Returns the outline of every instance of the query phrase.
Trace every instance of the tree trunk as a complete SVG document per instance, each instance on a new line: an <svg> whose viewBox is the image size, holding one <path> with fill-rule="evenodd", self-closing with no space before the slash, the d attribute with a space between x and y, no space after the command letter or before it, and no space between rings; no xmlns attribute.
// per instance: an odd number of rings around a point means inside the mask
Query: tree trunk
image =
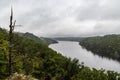
<svg viewBox="0 0 120 80"><path fill-rule="evenodd" d="M13 34L15 23L16 22L15 20L13 25L13 12L11 7L11 11L10 22L9 29L10 27L9 34L9 75L11 75L13 70L12 61L13 63L12 58L12 53L13 41Z"/></svg>

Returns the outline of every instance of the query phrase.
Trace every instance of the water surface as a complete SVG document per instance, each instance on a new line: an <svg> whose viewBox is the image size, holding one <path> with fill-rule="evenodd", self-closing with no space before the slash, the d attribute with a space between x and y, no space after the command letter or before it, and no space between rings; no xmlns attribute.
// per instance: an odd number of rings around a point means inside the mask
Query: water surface
<svg viewBox="0 0 120 80"><path fill-rule="evenodd" d="M51 44L49 47L58 52L59 53L60 53L65 56L70 57L73 59L74 58L80 59L79 60L80 62L84 62L84 65L89 66L91 68L101 69L102 68L108 70L113 70L119 72L120 72L120 63L117 61L110 59L101 57L97 55L95 55L91 52L86 50L87 49L84 49L80 46L78 42L66 41L57 41L60 43L55 44Z"/></svg>

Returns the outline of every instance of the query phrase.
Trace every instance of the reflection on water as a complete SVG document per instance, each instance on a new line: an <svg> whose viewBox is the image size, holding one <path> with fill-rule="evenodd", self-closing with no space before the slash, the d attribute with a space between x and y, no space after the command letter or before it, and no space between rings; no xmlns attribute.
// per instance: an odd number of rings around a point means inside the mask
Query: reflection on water
<svg viewBox="0 0 120 80"><path fill-rule="evenodd" d="M79 59L80 62L84 62L85 65L90 67L93 68L101 69L102 68L108 70L113 70L119 72L120 72L120 63L114 60L106 58L103 58L97 55L95 55L91 52L86 50L87 49L84 49L80 46L78 42L64 41L59 41L59 43L57 44L51 44L49 47L65 56L73 58L75 58Z"/></svg>

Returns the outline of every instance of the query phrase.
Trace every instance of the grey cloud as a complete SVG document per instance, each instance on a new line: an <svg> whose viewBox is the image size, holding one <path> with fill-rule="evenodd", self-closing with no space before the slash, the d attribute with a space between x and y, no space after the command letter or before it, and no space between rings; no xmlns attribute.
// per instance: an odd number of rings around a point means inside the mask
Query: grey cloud
<svg viewBox="0 0 120 80"><path fill-rule="evenodd" d="M120 8L119 10L120 4L119 6L120 1L118 0L95 0L97 1L93 0L92 2L87 4L87 6L80 7L77 9L76 9L75 13L79 13L76 15L78 15L77 18L79 20L113 20L114 19L115 20L119 20L120 18Z"/></svg>
<svg viewBox="0 0 120 80"><path fill-rule="evenodd" d="M1 9L6 6L9 5L10 1L11 0L0 0L0 9Z"/></svg>
<svg viewBox="0 0 120 80"><path fill-rule="evenodd" d="M95 25L93 34L99 35L100 33L100 35L111 34L119 34L120 32L119 33L120 28L120 24L119 21L105 21L107 22L102 22L98 23Z"/></svg>
<svg viewBox="0 0 120 80"><path fill-rule="evenodd" d="M120 0L36 0L14 0L13 5L14 13L14 17L17 21L17 24L23 25L23 27L21 28L16 28L16 31L29 32L31 32L36 34L39 36L85 36L100 35L112 33L119 33L120 25L119 20L120 22L120 11L119 6ZM6 28L8 28L9 22L8 23L9 18L10 6L10 2L6 0L1 0L0 6L1 12L0 18L1 24L5 24Z"/></svg>

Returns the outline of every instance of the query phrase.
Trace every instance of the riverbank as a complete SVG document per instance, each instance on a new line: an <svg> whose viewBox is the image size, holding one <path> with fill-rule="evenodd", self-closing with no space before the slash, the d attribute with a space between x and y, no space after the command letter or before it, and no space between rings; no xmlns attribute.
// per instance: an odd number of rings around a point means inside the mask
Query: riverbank
<svg viewBox="0 0 120 80"><path fill-rule="evenodd" d="M67 41L58 41L58 43L56 44L51 44L49 47L58 52L59 53L60 53L64 56L65 56L69 57L73 59L76 58L80 61L79 63L85 62L84 63L84 65L89 67L92 68L100 69L102 68L106 70L113 70L119 72L120 72L120 63L117 61L111 59L100 57L102 56L94 55L95 54L90 51L86 51L88 50L82 48L79 44L79 42Z"/></svg>
<svg viewBox="0 0 120 80"><path fill-rule="evenodd" d="M87 49L87 50L91 51L95 54L99 55L103 57L111 58L119 61L120 63L120 35L105 35L107 36L99 37L90 37L80 41L79 43L82 47Z"/></svg>

